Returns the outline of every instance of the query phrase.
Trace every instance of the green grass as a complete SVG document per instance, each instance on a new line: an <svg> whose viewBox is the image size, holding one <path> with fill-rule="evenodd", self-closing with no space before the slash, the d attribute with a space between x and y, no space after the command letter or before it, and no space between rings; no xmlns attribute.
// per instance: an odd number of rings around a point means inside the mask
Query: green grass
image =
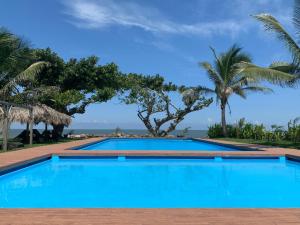
<svg viewBox="0 0 300 225"><path fill-rule="evenodd" d="M290 141L280 140L282 141L276 141L272 142L264 140L244 139L232 138L231 138L215 138L218 140L230 141L235 142L250 144L256 144L270 146L280 147L285 148L289 148L300 149L300 142L295 143Z"/></svg>
<svg viewBox="0 0 300 225"><path fill-rule="evenodd" d="M12 149L6 150L8 151L2 151L4 150L0 149L0 153L12 151L16 151L18 150L30 148L35 147L45 146L48 145L64 143L70 142L78 140L82 140L79 138L72 139L64 138L57 141L49 141L41 143L34 143L31 147L29 144L25 144L23 147ZM11 139L9 142L13 142ZM3 141L1 140L0 140L1 143Z"/></svg>

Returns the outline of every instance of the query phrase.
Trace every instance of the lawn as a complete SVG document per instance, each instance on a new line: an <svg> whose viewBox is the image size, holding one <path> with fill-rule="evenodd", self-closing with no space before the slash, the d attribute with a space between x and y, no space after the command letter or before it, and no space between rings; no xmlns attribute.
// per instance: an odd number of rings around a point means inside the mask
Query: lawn
<svg viewBox="0 0 300 225"><path fill-rule="evenodd" d="M64 138L62 139L61 139L57 141L50 141L39 143L35 143L31 146L28 144L26 144L22 147L13 149L9 149L6 151L2 151L4 150L0 149L0 153L2 153L10 151L15 151L28 148L34 147L38 147L48 145L64 143L78 140L82 140L80 138L76 138L72 139L68 138ZM10 140L9 142L15 142L11 140ZM0 140L0 144L2 141L3 140Z"/></svg>
<svg viewBox="0 0 300 225"><path fill-rule="evenodd" d="M278 147L289 148L300 149L300 142L294 143L294 142L282 140L283 141L273 141L261 140L247 139L229 138L217 138L217 140L220 140L229 141L243 143L252 144L256 144L270 146L274 146Z"/></svg>

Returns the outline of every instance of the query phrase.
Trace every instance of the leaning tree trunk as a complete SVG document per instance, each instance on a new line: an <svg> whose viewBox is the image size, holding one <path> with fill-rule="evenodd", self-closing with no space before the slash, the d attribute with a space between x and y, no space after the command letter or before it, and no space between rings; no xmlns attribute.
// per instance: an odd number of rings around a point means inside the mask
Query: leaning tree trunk
<svg viewBox="0 0 300 225"><path fill-rule="evenodd" d="M24 142L25 140L25 143L29 143L30 138L29 137L29 124L27 121L26 125L26 129L25 138Z"/></svg>
<svg viewBox="0 0 300 225"><path fill-rule="evenodd" d="M58 125L52 125L53 127L53 134L55 134L58 138L62 137L64 128L65 125L60 125L62 124Z"/></svg>
<svg viewBox="0 0 300 225"><path fill-rule="evenodd" d="M221 107L221 121L223 136L226 137L227 137L227 131L226 116L226 104L223 104L222 102Z"/></svg>

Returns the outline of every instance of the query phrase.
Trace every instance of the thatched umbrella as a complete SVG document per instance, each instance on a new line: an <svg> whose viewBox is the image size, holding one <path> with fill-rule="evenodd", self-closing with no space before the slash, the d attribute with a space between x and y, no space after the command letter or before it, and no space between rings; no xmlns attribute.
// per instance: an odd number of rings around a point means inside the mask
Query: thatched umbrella
<svg viewBox="0 0 300 225"><path fill-rule="evenodd" d="M53 109L52 108L45 105L39 105L41 106L36 106L40 108L40 110L44 110L45 114L44 113L44 118L40 118L44 123L51 124L60 125L58 124L63 124L67 126L70 125L71 121L72 121L70 116L67 115L59 112Z"/></svg>
<svg viewBox="0 0 300 225"><path fill-rule="evenodd" d="M23 124L26 123L30 125L30 145L32 145L32 140L33 136L32 132L33 128L33 123L37 124L41 122L45 123L46 124L54 124L56 125L63 124L68 126L71 122L71 117L65 114L59 112L45 105L41 104L37 105L24 107L20 106L13 106L9 107L8 113L6 113L4 109L0 107L0 119L4 121L6 119L6 115L9 122L19 122Z"/></svg>
<svg viewBox="0 0 300 225"><path fill-rule="evenodd" d="M36 124L43 122L49 124L53 124L57 125L59 124L63 124L68 126L71 122L71 117L65 114L59 112L45 105L35 105L37 106L33 106L28 109L19 107L11 107L9 111L8 116L10 122L19 122L23 124L32 122ZM4 116L3 115L3 110L0 110L0 117Z"/></svg>

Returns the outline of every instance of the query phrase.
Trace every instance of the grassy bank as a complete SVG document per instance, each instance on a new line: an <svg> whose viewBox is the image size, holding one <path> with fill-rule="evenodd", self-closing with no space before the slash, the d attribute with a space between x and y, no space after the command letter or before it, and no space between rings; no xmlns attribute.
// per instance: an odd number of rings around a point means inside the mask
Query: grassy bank
<svg viewBox="0 0 300 225"><path fill-rule="evenodd" d="M250 144L256 144L270 146L281 147L285 148L289 148L300 149L300 142L295 143L290 141L284 141L286 140L270 142L265 140L261 140L247 139L229 138L215 138L218 140L230 141L235 142Z"/></svg>
<svg viewBox="0 0 300 225"><path fill-rule="evenodd" d="M65 143L74 141L78 140L82 140L80 138L72 139L66 138L62 138L64 139L61 139L57 141L50 141L39 143L34 143L31 147L29 144L25 144L24 146L19 148L9 149L6 151L2 151L4 150L0 149L0 153L11 151L15 151L23 149L25 149L33 147L37 147L49 145L56 144ZM3 140L0 140L0 144L2 141ZM10 140L9 142L14 142Z"/></svg>

